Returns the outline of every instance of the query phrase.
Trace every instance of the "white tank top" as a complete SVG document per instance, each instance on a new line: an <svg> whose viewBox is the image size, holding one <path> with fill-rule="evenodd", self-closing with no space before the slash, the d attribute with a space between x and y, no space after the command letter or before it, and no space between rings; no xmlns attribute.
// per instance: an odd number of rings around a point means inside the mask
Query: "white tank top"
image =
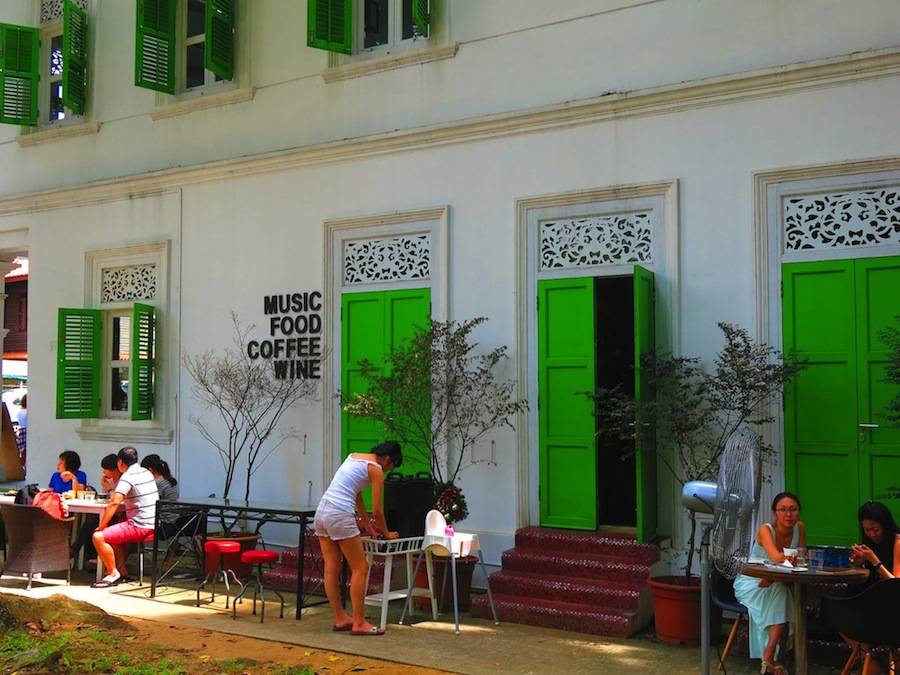
<svg viewBox="0 0 900 675"><path fill-rule="evenodd" d="M380 469L380 465L376 462L362 459L356 459L351 455L342 463L329 486L323 495L322 499L343 511L351 513L355 511L357 495L369 485L368 468L370 464Z"/></svg>

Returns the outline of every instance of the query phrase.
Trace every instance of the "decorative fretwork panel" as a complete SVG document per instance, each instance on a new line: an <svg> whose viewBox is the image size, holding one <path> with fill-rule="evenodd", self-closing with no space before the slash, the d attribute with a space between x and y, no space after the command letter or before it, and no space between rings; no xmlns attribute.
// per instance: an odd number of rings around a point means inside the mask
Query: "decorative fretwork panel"
<svg viewBox="0 0 900 675"><path fill-rule="evenodd" d="M786 198L784 202L784 246L786 251L824 250L900 243L900 186L867 190L850 191Z"/></svg>
<svg viewBox="0 0 900 675"><path fill-rule="evenodd" d="M540 223L540 269L574 268L651 262L652 225L650 212L642 212L549 221Z"/></svg>
<svg viewBox="0 0 900 675"><path fill-rule="evenodd" d="M143 300L152 300L156 297L158 280L156 263L123 267L114 267L103 269L102 272L100 301L104 303L113 302Z"/></svg>
<svg viewBox="0 0 900 675"><path fill-rule="evenodd" d="M42 24L59 19L63 18L63 12L64 0L41 0L41 16L40 20ZM87 12L87 6L88 0L72 0L77 7Z"/></svg>
<svg viewBox="0 0 900 675"><path fill-rule="evenodd" d="M344 284L354 284L399 281L430 278L431 257L430 236L426 234L417 234L386 238L350 241L344 243Z"/></svg>

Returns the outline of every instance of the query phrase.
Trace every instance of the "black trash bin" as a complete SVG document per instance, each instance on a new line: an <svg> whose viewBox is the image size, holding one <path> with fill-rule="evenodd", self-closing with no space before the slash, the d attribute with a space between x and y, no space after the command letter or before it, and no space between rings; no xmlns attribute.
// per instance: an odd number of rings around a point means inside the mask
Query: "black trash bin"
<svg viewBox="0 0 900 675"><path fill-rule="evenodd" d="M386 475L384 486L384 504L383 508L387 524L390 530L399 532L400 537L422 536L424 533L425 517L434 504L433 483L429 472L420 472L413 476L405 476L397 472L391 472Z"/></svg>

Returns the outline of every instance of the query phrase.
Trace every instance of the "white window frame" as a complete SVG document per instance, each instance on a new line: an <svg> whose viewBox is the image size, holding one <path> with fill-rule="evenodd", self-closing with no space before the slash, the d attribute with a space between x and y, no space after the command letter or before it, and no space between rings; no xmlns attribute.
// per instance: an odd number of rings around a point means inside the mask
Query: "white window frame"
<svg viewBox="0 0 900 675"><path fill-rule="evenodd" d="M85 254L85 307L101 310L103 323L101 344L103 349L101 380L102 384L101 418L95 419L84 419L75 432L84 440L153 444L170 444L174 436L169 420L169 412L166 400L170 386L165 376L160 376L166 360L155 342L156 368L153 420L130 420L130 413L115 413L110 410L110 371L114 363L110 356L112 321L113 314L130 313L135 302L153 305L158 320L165 323L172 314L168 305L169 291L169 242L153 242L124 247L89 251ZM154 264L157 272L155 297L115 302L102 302L102 283L104 269ZM129 390L129 408L132 404L133 392ZM133 364L129 364L130 376L133 371Z"/></svg>
<svg viewBox="0 0 900 675"><path fill-rule="evenodd" d="M354 27L354 53L371 53L380 55L401 49L405 49L429 44L429 38L420 35L405 39L402 37L403 31L403 2L413 3L413 0L382 0L387 4L388 14L388 37L386 43L369 47L365 47L365 13L366 3L372 0L355 0ZM416 30L413 24L414 33Z"/></svg>

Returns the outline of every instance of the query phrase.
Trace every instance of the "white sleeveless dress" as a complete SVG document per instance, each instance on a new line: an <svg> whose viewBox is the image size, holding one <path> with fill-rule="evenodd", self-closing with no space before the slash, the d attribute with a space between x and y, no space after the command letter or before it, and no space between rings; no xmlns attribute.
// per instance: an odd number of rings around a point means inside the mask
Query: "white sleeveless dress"
<svg viewBox="0 0 900 675"><path fill-rule="evenodd" d="M794 615L792 593L790 587L782 582L774 582L762 589L759 585L761 579L740 574L734 581L735 598L747 608L750 620L749 636L750 640L750 658L761 658L768 643L768 626L788 623L788 648L792 644ZM768 559L766 550L756 541L749 556ZM795 523L789 548L796 548L799 541L799 526ZM771 524L765 523L772 533L774 540L775 534Z"/></svg>

